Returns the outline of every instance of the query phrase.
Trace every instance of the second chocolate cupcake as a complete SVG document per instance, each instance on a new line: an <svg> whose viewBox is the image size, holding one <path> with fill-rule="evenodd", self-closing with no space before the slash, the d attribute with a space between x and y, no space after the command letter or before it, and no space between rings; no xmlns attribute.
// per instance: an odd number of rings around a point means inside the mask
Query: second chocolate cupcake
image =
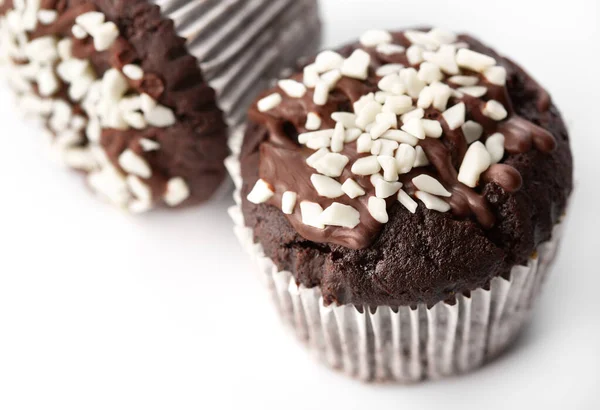
<svg viewBox="0 0 600 410"><path fill-rule="evenodd" d="M319 42L320 30L316 0L192 0L188 1L170 0L7 0L0 3L0 44L2 61L7 70L9 83L18 94L18 106L30 116L40 119L52 134L53 147L59 159L68 166L86 173L89 186L101 197L118 206L134 212L144 212L160 204L172 207L197 203L212 198L225 179L223 161L227 154L228 127L241 123L250 102L272 77L305 53L312 53Z"/></svg>

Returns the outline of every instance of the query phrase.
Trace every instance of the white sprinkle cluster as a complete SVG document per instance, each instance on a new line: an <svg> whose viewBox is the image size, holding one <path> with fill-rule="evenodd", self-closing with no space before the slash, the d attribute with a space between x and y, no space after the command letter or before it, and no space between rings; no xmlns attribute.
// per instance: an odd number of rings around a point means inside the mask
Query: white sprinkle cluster
<svg viewBox="0 0 600 410"><path fill-rule="evenodd" d="M59 18L56 10L40 8L40 1L14 1L14 7L0 18L0 63L6 67L10 83L18 95L18 105L26 115L40 117L54 134L53 147L66 165L88 172L88 184L102 196L117 205L133 212L141 212L151 209L155 200L148 180L153 177L153 171L146 154L161 149L160 143L146 138L132 144L118 156L118 167L111 163L100 142L103 130L108 129L125 131L129 129L141 130L150 126L162 128L174 125L176 121L175 113L168 107L161 105L146 94L137 94L130 85L141 81L145 76L141 66L133 64L108 69L102 77L98 77L90 60L76 59L72 54L73 38L58 38L50 35L31 39L31 34L39 25L46 26L53 24ZM119 28L102 13L94 11L78 15L71 30L74 39L91 38L96 51L103 52L112 48L119 36ZM179 176L166 181L163 199L168 206L177 206L189 197L190 191L186 182ZM76 103L84 110L84 115L76 114L72 108ZM67 89L68 99L59 98L58 93L63 88Z"/></svg>
<svg viewBox="0 0 600 410"><path fill-rule="evenodd" d="M284 192L280 205L287 215L300 211L303 223L317 229L333 226L352 228L359 224L360 214L356 207L342 204L339 199L346 197L345 202L369 195L361 200L374 220L382 224L388 221L387 209L391 198L398 200L409 212L415 213L419 205L416 199L429 209L444 213L450 210L449 199L453 196L448 181L439 180L425 171L410 179L415 191L414 198L403 189L402 176L430 163L420 143L428 138L441 139L445 129L462 133L469 147L458 172L458 181L470 187L477 187L481 175L493 164L501 161L504 155L504 136L499 133L486 136L485 144L480 141L484 132L483 126L470 118L466 98L480 99L480 113L494 121L503 121L509 114L500 102L486 98L491 87L505 86L507 74L494 58L471 50L452 33L441 29L426 31L408 31L403 34L412 44L407 47L394 43L394 35L384 30L369 30L360 37L361 47L345 57L334 51L324 51L317 56L314 63L304 67L302 82L294 80L281 80L278 84L280 91L257 102L259 111L268 112L283 102L282 93L291 98L301 98L310 92L313 104L325 106L338 82L345 77L361 82L376 74L378 91L364 95L354 103L352 112L335 112L330 116L336 126L323 129L324 119L314 112L307 113L305 132L298 136L299 143L314 151L305 161L314 171L309 180L317 195L331 205L325 209L319 204L299 198L296 192ZM257 203L270 200L274 194L267 182L259 180L247 199ZM389 56L404 55L410 66L394 63L373 68L372 53L381 54L386 60ZM346 144L352 144L359 157L353 160L344 153Z"/></svg>

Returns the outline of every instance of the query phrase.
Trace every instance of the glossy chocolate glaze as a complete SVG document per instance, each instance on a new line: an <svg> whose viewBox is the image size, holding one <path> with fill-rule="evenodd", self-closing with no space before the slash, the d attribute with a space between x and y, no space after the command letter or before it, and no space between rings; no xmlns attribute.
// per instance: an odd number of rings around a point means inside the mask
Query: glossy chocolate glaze
<svg viewBox="0 0 600 410"><path fill-rule="evenodd" d="M277 107L265 113L259 112L255 104L250 111L250 119L255 123L264 125L269 131L269 137L261 145L260 177L275 187L275 195L270 199L269 204L281 207L281 196L286 190L297 192L300 199L318 203L325 209L335 201L318 196L310 182L310 177L315 171L306 164L306 160L314 151L299 146L296 142L296 135L308 131L305 127L308 112L316 112L323 121L321 129L333 128L336 124L331 118L332 113L340 111L351 111L352 104L368 93L378 91L377 85L380 79L375 73L380 66L392 63L410 66L405 54L383 55L370 48L361 47L356 44L339 51L346 57L357 48L362 48L372 56L368 79L364 81L343 77L331 93L328 102L322 107L313 102L313 90L309 90L303 98L291 98L278 88L266 91L263 96L278 91L283 97L283 102ZM430 162L430 166L417 168L399 177L404 189L413 196L416 190L411 181L416 176L424 173L432 175L440 181L452 195L448 200L455 217L466 218L473 216L487 230L495 224L494 214L479 188L473 189L458 181L458 171L468 147L462 129L451 130L440 112L433 108L425 109L425 118L440 121L444 135L439 139L427 138L419 142ZM482 142L496 132L504 133L506 150L510 154L524 153L534 148L546 154L556 148L556 142L551 133L515 113L506 86L498 86L489 82L479 73L463 70L462 74L480 77L480 85L487 87L488 93L481 99L466 95L451 98L448 108L463 101L467 109L467 120L474 120L484 127ZM351 205L360 212L361 223L354 229L328 226L323 230L304 225L298 208L288 218L297 231L305 238L316 242L337 244L354 249L367 248L381 231L381 224L373 219L367 208L368 197L374 195L374 188L368 177L357 177L349 172L349 165L338 180L342 183L349 178L354 178L368 194L353 200L347 197L336 198L335 202ZM494 182L507 191L514 191L521 186L521 176L514 168L505 165L491 167L484 177L487 182ZM482 111L486 100L496 100L503 104L509 114L505 121L497 122L484 115ZM341 153L349 158L351 165L356 159L369 155L356 153L356 144L346 144ZM529 80L538 88L538 107L548 110L550 102L548 95L535 81ZM406 47L411 44L402 33L394 33L395 42ZM459 41L474 44L474 38L460 35ZM396 200L395 196L387 199L388 207ZM297 74L291 78L302 81L302 74ZM398 119L398 129L403 123ZM454 89L459 87L448 82Z"/></svg>

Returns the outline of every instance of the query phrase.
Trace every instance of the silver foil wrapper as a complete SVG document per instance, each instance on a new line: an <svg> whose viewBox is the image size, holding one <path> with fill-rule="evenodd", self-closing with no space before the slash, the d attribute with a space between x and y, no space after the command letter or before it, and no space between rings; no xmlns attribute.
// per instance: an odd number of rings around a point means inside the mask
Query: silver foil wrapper
<svg viewBox="0 0 600 410"><path fill-rule="evenodd" d="M148 0L161 7L162 15L173 20L177 34L186 39L190 54L197 58L204 77L217 94L219 107L224 111L228 124L232 126L242 123L249 105L259 92L268 87L270 81L285 68L294 64L299 57L315 53L320 43L320 25L317 0Z"/></svg>
<svg viewBox="0 0 600 410"><path fill-rule="evenodd" d="M514 266L509 280L499 277L493 279L489 289L481 288L471 292L469 296L459 295L453 305L441 302L430 308L423 304L413 308L407 306L379 307L374 311L364 306L358 309L353 305L325 306L320 289L298 286L291 272L278 270L273 261L264 254L262 246L254 242L252 230L245 225L240 205L241 174L237 156L243 135L241 128L230 141L234 153L226 162L237 188L234 197L237 204L229 209L234 222L236 236L255 264L260 278L268 290L283 320L319 360L356 378L366 381L388 381L408 383L454 375L473 370L502 353L514 340L530 317L533 305L556 254L564 223L556 226L550 241L541 244L525 266Z"/></svg>

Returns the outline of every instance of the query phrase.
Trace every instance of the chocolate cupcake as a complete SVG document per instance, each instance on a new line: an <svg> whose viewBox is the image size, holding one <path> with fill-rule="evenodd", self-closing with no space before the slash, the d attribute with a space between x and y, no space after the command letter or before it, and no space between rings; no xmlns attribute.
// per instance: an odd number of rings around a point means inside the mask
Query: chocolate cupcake
<svg viewBox="0 0 600 410"><path fill-rule="evenodd" d="M53 146L60 159L69 166L86 173L89 186L101 196L118 206L140 213L162 203L172 207L197 203L210 199L224 182L226 174L223 161L228 154L228 128L243 121L249 104L272 77L303 54L314 52L320 33L316 0L237 0L231 1L209 0L4 0L0 5L2 63L6 66L9 82L18 94L18 106L28 114L41 119L53 136Z"/></svg>
<svg viewBox="0 0 600 410"><path fill-rule="evenodd" d="M248 124L228 167L238 187L235 206L231 211L239 238L256 261L285 320L323 361L360 379L411 382L470 371L502 352L516 337L526 320L557 249L562 220L572 188L572 162L567 130L547 92L518 65L469 36L437 29L394 32L376 30L365 33L358 42L336 52L324 51L301 71L263 93L250 110Z"/></svg>

